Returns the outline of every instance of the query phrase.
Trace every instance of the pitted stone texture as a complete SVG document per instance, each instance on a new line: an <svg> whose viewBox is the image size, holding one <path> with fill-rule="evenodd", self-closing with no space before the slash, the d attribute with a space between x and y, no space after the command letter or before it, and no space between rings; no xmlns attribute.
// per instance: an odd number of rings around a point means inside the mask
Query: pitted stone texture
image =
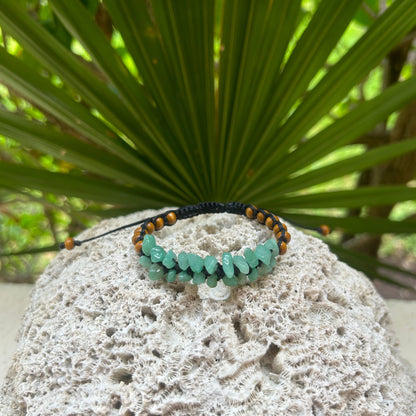
<svg viewBox="0 0 416 416"><path fill-rule="evenodd" d="M3 389L0 413L8 416L89 415L254 415L416 415L415 371L400 359L385 304L365 277L337 260L322 242L291 227L292 240L287 254L279 258L273 272L253 284L233 289L229 299L217 302L209 297L209 288L181 283L150 282L131 244L132 230L124 230L67 252L59 253L36 284L20 335L18 350ZM253 249L272 235L265 227L243 217L229 214L212 214L181 221L156 233L158 244L177 253L184 250L201 255L213 254L219 261L224 250L241 255L247 246ZM86 238L157 212L148 211L122 218L109 220L82 234L81 238Z"/></svg>

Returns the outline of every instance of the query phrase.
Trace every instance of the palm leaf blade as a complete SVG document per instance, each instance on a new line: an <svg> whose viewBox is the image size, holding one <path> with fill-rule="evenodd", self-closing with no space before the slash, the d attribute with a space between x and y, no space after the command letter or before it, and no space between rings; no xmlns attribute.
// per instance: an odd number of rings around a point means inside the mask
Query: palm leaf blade
<svg viewBox="0 0 416 416"><path fill-rule="evenodd" d="M335 253L340 260L345 262L366 274L369 278L381 280L393 285L414 291L416 289L409 285L403 284L394 279L384 272L383 269L404 274L412 278L416 278L416 274L409 271L405 271L397 267L384 262L379 261L367 255L346 249L336 245L330 244L331 251Z"/></svg>
<svg viewBox="0 0 416 416"><path fill-rule="evenodd" d="M245 168L241 162L246 160L243 156L253 151L257 141L252 139L258 135L258 129L269 106L269 99L265 99L279 84L280 70L288 44L294 32L300 13L300 0L286 0L277 2L256 2L250 10L247 27L245 29L244 43L238 68L238 76L232 110L228 124L228 144L226 149L223 174L225 178ZM226 43L224 49L228 48Z"/></svg>
<svg viewBox="0 0 416 416"><path fill-rule="evenodd" d="M345 160L331 164L327 166L297 176L293 178L289 179L274 187L274 192L291 192L295 191L319 184L322 184L330 180L355 172L363 171L371 167L416 149L416 139L410 139L404 141L380 147L366 152L358 156L349 158Z"/></svg>
<svg viewBox="0 0 416 416"><path fill-rule="evenodd" d="M50 172L43 170L4 162L0 162L0 187L19 189L30 188L61 195L72 196L84 199L90 201L94 201L118 205L123 205L140 207L155 206L162 206L160 199L144 192L140 192L136 189L120 186L107 181L81 176L76 176L60 173ZM175 202L173 196L171 203Z"/></svg>
<svg viewBox="0 0 416 416"><path fill-rule="evenodd" d="M279 198L279 205L283 208L352 208L366 206L388 205L394 203L416 199L416 188L412 188L404 186L371 186L363 187L351 190L327 192L293 196L283 195ZM270 206L275 197L271 201L265 198L260 201L262 206Z"/></svg>
<svg viewBox="0 0 416 416"><path fill-rule="evenodd" d="M326 224L333 229L339 229L347 233L356 234L361 233L382 234L386 233L407 234L411 234L416 233L416 221L396 221L384 218L368 217L336 217L294 213L290 211L281 210L281 216L294 224L294 225L301 224L308 227L317 227L322 224Z"/></svg>
<svg viewBox="0 0 416 416"><path fill-rule="evenodd" d="M273 146L259 146L257 154L252 154L247 163L252 166L254 172L249 182L257 181L269 170L273 169L273 165L287 162L286 156L290 147L298 143L311 127L336 103L379 62L400 39L414 26L416 18L416 4L411 0L404 0L400 2L395 2L369 30L357 44L333 67L313 91L308 94L295 112L275 135L282 138ZM241 182L236 181L232 191L242 186ZM259 153L268 155L267 160L257 157ZM382 105L389 105L386 101ZM383 42L378 41L382 38ZM261 159L262 163L257 162ZM414 88L411 92L415 92Z"/></svg>
<svg viewBox="0 0 416 416"><path fill-rule="evenodd" d="M17 115L0 110L0 133L10 138L17 140L22 144L75 165L81 168L116 181L135 185L138 189L157 194L163 199L172 191L172 184L164 178L157 175L144 164L138 162L135 169L130 165L126 165L123 160L101 149L83 141L76 140L71 136L49 126L34 123ZM143 182L143 178L148 179ZM154 186L156 182L159 186Z"/></svg>
<svg viewBox="0 0 416 416"><path fill-rule="evenodd" d="M327 74L311 93L307 95L297 110L282 128L280 133L284 138L290 132L291 139L287 146L297 143L310 128L337 103L346 95L352 86L360 82L371 69L378 64L389 51L414 27L416 19L416 3L412 0L404 0L395 3L373 24L365 34L347 53L340 61L329 70Z"/></svg>

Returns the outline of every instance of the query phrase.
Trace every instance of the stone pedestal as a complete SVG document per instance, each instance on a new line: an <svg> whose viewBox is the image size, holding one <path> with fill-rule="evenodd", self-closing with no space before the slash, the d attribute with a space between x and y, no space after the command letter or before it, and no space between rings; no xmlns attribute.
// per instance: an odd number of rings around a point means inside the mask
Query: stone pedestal
<svg viewBox="0 0 416 416"><path fill-rule="evenodd" d="M416 377L414 371L399 356L386 305L366 277L337 260L324 243L295 229L288 224L292 238L287 254L279 258L273 271L253 284L231 289L215 289L178 282L170 284L150 281L131 244L132 230L124 230L59 255L52 262L37 283L21 329L18 350L2 391L0 414L13 416L82 415L254 415L416 415ZM267 228L245 218L229 214L212 214L181 221L156 233L157 242L166 249L214 255L220 260L224 251L242 254L245 247L254 247L272 236ZM80 236L85 238L155 213L146 211L125 217L106 221Z"/></svg>

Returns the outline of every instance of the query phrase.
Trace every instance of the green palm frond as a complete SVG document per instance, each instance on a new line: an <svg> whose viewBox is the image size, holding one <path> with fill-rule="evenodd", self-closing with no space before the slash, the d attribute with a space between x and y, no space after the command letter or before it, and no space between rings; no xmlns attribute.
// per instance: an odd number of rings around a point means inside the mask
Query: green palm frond
<svg viewBox="0 0 416 416"><path fill-rule="evenodd" d="M323 220L347 232L414 232L414 221L396 222L388 220L304 215L304 208L344 208L391 204L416 198L416 189L408 186L374 186L318 193L310 187L367 169L416 149L416 139L392 143L313 170L313 164L334 151L350 144L416 98L416 76L410 76L378 93L371 99L347 104L329 121L328 116L379 63L416 25L416 1L410 0L394 1L346 52L338 52L339 44L362 4L362 0L321 0L313 13L306 14L301 0L215 0L205 1L183 0L104 0L100 7L105 7L113 23L112 33L105 33L94 18L93 7L86 7L83 1L48 0L55 20L66 29L65 41L23 9L23 2L0 0L0 21L4 47L0 49L0 81L11 93L24 99L25 107L0 109L0 133L27 148L66 163L66 170L52 172L40 164L0 160L0 187L18 192L34 189L45 193L62 194L112 206L118 212L212 200L254 203L309 224ZM18 42L13 51L7 45L7 38ZM36 109L41 116L35 118L24 109Z"/></svg>

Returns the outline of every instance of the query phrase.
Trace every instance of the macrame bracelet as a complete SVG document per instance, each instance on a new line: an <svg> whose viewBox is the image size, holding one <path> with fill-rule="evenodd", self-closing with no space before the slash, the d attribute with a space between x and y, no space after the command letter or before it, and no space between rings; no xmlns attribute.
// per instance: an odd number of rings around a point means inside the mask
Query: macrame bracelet
<svg viewBox="0 0 416 416"><path fill-rule="evenodd" d="M116 229L95 237L82 241L77 241L71 238L67 239L59 246L70 250L84 242L92 240L133 225L141 225L134 232L132 242L136 251L140 256L140 264L148 269L148 275L151 280L159 280L164 279L168 282L173 282L177 279L183 282L191 282L196 285L205 283L213 289L221 279L228 286L235 286L256 281L259 276L269 273L275 265L277 254L282 255L286 253L291 236L286 227L275 214L252 205L235 202L224 203L212 202L205 202L200 204L184 206L175 210L170 210L163 213ZM194 217L201 214L220 213L240 214L265 225L273 231L274 237L268 240L263 244L259 244L253 252L249 247L244 250L244 257L226 252L222 254L222 263L219 263L215 257L210 255L203 258L196 254L182 252L177 255L171 250L166 252L163 248L157 245L153 233L161 229L165 226L172 226L179 220ZM323 224L317 231L324 235L329 234L329 228Z"/></svg>

